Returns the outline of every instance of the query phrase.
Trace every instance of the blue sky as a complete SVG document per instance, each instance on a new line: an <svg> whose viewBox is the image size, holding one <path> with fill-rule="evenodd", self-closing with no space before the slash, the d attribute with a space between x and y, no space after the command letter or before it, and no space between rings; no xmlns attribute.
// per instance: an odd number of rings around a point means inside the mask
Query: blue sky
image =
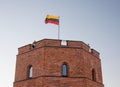
<svg viewBox="0 0 120 87"><path fill-rule="evenodd" d="M18 48L27 44L31 43L35 40L37 41L46 38L53 39L57 39L58 37L58 28L57 26L52 24L47 24L47 26L44 22L46 15L49 14L53 15L60 16L60 39L67 40L73 40L82 41L86 43L86 44L90 44L91 48L93 48L100 52L100 55L102 63L103 79L105 87L119 87L120 83L120 77L119 75L120 71L119 67L120 65L119 60L120 62L120 50L119 52L120 46L119 47L120 41L120 0L0 0L0 39L1 43L0 56L0 71L1 69L0 76L0 87L11 87L13 86L15 70L16 58L16 56L18 52Z"/></svg>

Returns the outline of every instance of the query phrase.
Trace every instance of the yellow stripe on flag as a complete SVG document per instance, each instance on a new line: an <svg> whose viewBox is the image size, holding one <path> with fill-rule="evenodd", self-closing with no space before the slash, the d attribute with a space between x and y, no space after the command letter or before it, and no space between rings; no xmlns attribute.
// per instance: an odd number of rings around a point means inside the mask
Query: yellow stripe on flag
<svg viewBox="0 0 120 87"><path fill-rule="evenodd" d="M58 19L59 21L59 16L47 15L46 18L50 19L50 18L54 19Z"/></svg>

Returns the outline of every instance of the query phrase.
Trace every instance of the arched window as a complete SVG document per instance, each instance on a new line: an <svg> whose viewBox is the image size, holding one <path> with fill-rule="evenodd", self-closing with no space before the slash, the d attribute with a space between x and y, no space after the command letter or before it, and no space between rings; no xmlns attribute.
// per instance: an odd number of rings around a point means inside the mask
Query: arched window
<svg viewBox="0 0 120 87"><path fill-rule="evenodd" d="M92 69L92 80L95 81L96 81L96 74L95 69Z"/></svg>
<svg viewBox="0 0 120 87"><path fill-rule="evenodd" d="M68 72L68 69L67 64L63 64L62 67L62 76L67 76Z"/></svg>
<svg viewBox="0 0 120 87"><path fill-rule="evenodd" d="M33 71L33 67L31 66L29 66L28 74L28 78L32 78Z"/></svg>

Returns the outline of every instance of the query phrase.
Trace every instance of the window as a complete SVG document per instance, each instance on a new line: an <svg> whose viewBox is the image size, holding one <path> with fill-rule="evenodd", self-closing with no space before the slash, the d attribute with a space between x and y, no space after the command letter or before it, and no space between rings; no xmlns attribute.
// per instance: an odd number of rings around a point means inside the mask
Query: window
<svg viewBox="0 0 120 87"><path fill-rule="evenodd" d="M33 71L33 67L31 66L29 66L28 75L29 78L32 78Z"/></svg>
<svg viewBox="0 0 120 87"><path fill-rule="evenodd" d="M62 67L62 76L67 76L68 70L67 71L67 67L68 69L67 64L63 64Z"/></svg>
<svg viewBox="0 0 120 87"><path fill-rule="evenodd" d="M96 74L95 69L92 69L92 80L95 81L96 81Z"/></svg>

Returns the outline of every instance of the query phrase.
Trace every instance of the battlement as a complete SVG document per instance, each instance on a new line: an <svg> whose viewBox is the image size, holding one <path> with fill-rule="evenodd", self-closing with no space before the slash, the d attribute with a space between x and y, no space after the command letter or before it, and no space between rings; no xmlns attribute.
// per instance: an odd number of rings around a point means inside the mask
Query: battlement
<svg viewBox="0 0 120 87"><path fill-rule="evenodd" d="M35 41L31 44L26 45L22 47L18 48L18 54L20 54L33 50L37 48L48 46L61 47L71 47L80 48L86 51L99 58L99 52L98 52L95 50L90 48L90 46L81 41L76 41L66 40L62 40L48 39L42 39L44 40L36 41Z"/></svg>

